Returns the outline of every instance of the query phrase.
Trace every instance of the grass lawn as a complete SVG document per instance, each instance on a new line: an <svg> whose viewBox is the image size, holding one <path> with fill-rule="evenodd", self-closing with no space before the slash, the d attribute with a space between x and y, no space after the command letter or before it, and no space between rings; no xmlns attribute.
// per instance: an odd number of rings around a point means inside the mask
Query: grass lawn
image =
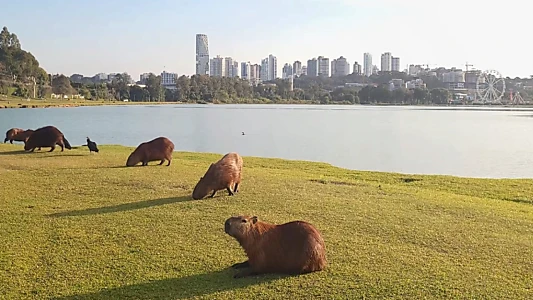
<svg viewBox="0 0 533 300"><path fill-rule="evenodd" d="M147 105L170 104L178 104L181 102L134 102L112 101L95 100L73 99L69 100L57 99L31 99L29 100L16 97L5 97L0 95L0 108L32 108L55 107L65 107L88 106L117 105Z"/></svg>
<svg viewBox="0 0 533 300"><path fill-rule="evenodd" d="M176 152L171 166L123 167L132 148L102 144L100 154L90 154L85 147L65 151L24 153L19 145L0 144L0 299L173 299L192 298L215 299L339 299L382 298L424 299L447 298L506 299L531 299L533 292L533 180L494 180L433 176L417 176L345 170L320 163L244 157L243 181L239 194L231 198L221 190L214 199L194 201L190 197L195 184L211 164L222 155ZM299 219L311 222L323 233L329 265L325 271L299 276L265 275L234 280L229 266L247 259L237 242L223 232L224 219L237 214L252 214L268 222L281 223Z"/></svg>

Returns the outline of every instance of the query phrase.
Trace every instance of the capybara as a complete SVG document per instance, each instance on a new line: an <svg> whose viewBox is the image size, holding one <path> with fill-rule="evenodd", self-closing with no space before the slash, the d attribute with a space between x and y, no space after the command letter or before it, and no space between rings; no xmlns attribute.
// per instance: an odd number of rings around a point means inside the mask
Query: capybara
<svg viewBox="0 0 533 300"><path fill-rule="evenodd" d="M5 143L9 140L12 145L13 143L13 141L25 141L25 139L19 140L21 139L16 137L16 136L21 133L24 132L24 129L18 128L11 128L6 132L6 136L4 140L4 144Z"/></svg>
<svg viewBox="0 0 533 300"><path fill-rule="evenodd" d="M126 165L128 167L134 166L140 162L142 162L142 166L146 166L151 161L156 161L160 160L159 166L163 164L166 159L168 162L167 166L170 166L172 159L172 153L174 150L174 145L172 141L165 137L158 137L148 142L144 142L139 145L129 156L127 160Z"/></svg>
<svg viewBox="0 0 533 300"><path fill-rule="evenodd" d="M208 195L208 193L212 191L211 198L215 196L216 192L220 190L226 189L231 197L234 193L238 192L238 188L241 181L241 176L243 164L242 158L238 153L232 152L225 155L217 162L211 164L204 176L200 178L193 191L192 197L196 200L201 199Z"/></svg>
<svg viewBox="0 0 533 300"><path fill-rule="evenodd" d="M244 262L235 264L231 267L238 269L246 268L234 276L236 278L267 273L275 273L295 275L323 270L327 264L324 241L319 232L313 225L304 221L294 221L279 225L269 223L261 221L255 216L235 216L225 220L225 232L236 239L240 244L246 253L248 260Z"/></svg>
<svg viewBox="0 0 533 300"><path fill-rule="evenodd" d="M71 145L60 130L53 126L45 126L34 131L27 140L24 147L24 150L33 152L36 148L47 147L51 148L49 152L51 152L55 150L56 145L60 145L62 153L65 149L63 148L72 149Z"/></svg>

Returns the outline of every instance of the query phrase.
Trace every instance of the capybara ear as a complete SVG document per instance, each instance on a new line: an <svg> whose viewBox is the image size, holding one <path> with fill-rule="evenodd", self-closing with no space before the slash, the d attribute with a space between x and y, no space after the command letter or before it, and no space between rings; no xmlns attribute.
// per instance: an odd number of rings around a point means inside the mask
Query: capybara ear
<svg viewBox="0 0 533 300"><path fill-rule="evenodd" d="M252 223L254 224L258 221L258 217L257 216L253 216L252 219Z"/></svg>

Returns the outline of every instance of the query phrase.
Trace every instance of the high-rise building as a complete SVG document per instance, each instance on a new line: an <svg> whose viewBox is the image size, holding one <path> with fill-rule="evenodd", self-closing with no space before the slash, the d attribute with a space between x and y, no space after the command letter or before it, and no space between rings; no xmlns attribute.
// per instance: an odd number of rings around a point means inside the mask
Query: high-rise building
<svg viewBox="0 0 533 300"><path fill-rule="evenodd" d="M293 64L293 72L295 76L301 76L302 74L302 63L299 61L295 61Z"/></svg>
<svg viewBox="0 0 533 300"><path fill-rule="evenodd" d="M381 55L381 72L390 72L392 69L392 56L390 52L386 52Z"/></svg>
<svg viewBox="0 0 533 300"><path fill-rule="evenodd" d="M315 58L314 58L307 61L306 75L309 76L314 77L318 76L318 69L319 71L318 64L318 60Z"/></svg>
<svg viewBox="0 0 533 300"><path fill-rule="evenodd" d="M400 58L398 57L392 57L391 66L391 71L396 72L400 72Z"/></svg>
<svg viewBox="0 0 533 300"><path fill-rule="evenodd" d="M225 76L225 67L224 58L219 55L216 56L216 57L210 60L210 75L216 77L220 77Z"/></svg>
<svg viewBox="0 0 533 300"><path fill-rule="evenodd" d="M291 64L287 63L286 63L283 68L282 71L282 79L288 79L289 77L293 75L293 66Z"/></svg>
<svg viewBox="0 0 533 300"><path fill-rule="evenodd" d="M250 81L251 79L251 66L250 62L242 62L241 65L241 78Z"/></svg>
<svg viewBox="0 0 533 300"><path fill-rule="evenodd" d="M257 85L260 81L261 67L261 65L255 64L251 65L250 66L250 81L253 85Z"/></svg>
<svg viewBox="0 0 533 300"><path fill-rule="evenodd" d="M358 62L354 62L353 67L353 74L357 75L361 75L362 73L362 67Z"/></svg>
<svg viewBox="0 0 533 300"><path fill-rule="evenodd" d="M346 76L350 74L350 66L346 59L342 56L337 59L334 59L331 63L331 76L334 77L339 77Z"/></svg>
<svg viewBox="0 0 533 300"><path fill-rule="evenodd" d="M308 72L307 74L307 66L302 66L302 71L301 75L303 75L307 76Z"/></svg>
<svg viewBox="0 0 533 300"><path fill-rule="evenodd" d="M330 75L330 63L329 58L326 58L322 56L320 56L317 58L318 64L318 76L325 77L329 77Z"/></svg>
<svg viewBox="0 0 533 300"><path fill-rule="evenodd" d="M196 74L203 75L209 75L210 69L210 63L208 45L208 40L207 35L203 34L197 34L196 37Z"/></svg>
<svg viewBox="0 0 533 300"><path fill-rule="evenodd" d="M236 62L231 57L228 57L224 58L224 72L222 76L227 77L237 77L238 75L238 62L237 64L237 68L235 68L235 64Z"/></svg>
<svg viewBox="0 0 533 300"><path fill-rule="evenodd" d="M233 64L233 77L239 77L239 64L236 60Z"/></svg>
<svg viewBox="0 0 533 300"><path fill-rule="evenodd" d="M277 58L271 54L269 56L261 61L261 76L260 76L262 81L269 81L273 80L277 78Z"/></svg>
<svg viewBox="0 0 533 300"><path fill-rule="evenodd" d="M369 53L364 53L364 75L368 77L372 75L373 70L372 55Z"/></svg>

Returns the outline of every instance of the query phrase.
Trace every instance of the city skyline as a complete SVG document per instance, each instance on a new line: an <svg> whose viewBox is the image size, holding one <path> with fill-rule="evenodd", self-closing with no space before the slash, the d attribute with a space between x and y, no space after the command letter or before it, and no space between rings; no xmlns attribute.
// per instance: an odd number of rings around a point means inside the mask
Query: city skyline
<svg viewBox="0 0 533 300"><path fill-rule="evenodd" d="M519 1L511 0L503 7L490 6L476 0L467 2L455 0L433 4L429 13L421 0L397 2L390 0L379 0L368 3L356 0L332 0L286 1L274 0L265 8L246 1L229 1L222 3L214 1L182 1L158 0L150 2L117 0L102 9L98 1L87 3L70 3L54 0L44 2L32 1L33 10L25 10L22 3L0 0L4 11L3 24L20 37L23 49L32 52L49 73L84 74L127 72L134 78L145 72L159 73L164 70L190 76L195 73L195 45L192 41L198 32L209 36L209 53L211 58L219 54L224 57L231 57L239 62L259 63L270 53L277 57L279 75L283 65L323 55L331 60L344 55L352 65L354 61L364 65L363 53L372 53L374 65L379 65L381 53L388 52L401 58L400 70L404 70L408 64L426 64L462 68L467 61L480 70L494 69L509 77L529 77L533 72L533 62L522 58L518 53L528 53L533 46L516 44L524 38L519 30L506 30L504 26L495 26L490 30L478 29L474 35L467 29L487 19L497 20L501 23L525 28L527 11ZM271 15L274 21L269 26L253 21L265 14ZM223 18L224 12L241 11L243 16L233 19ZM79 18L79 10L92 17L86 25L71 26L88 20ZM304 6L306 18L311 18L311 22L300 22ZM62 18L49 18L49 12L60 13ZM134 20L136 15L144 15L142 24ZM199 11L206 22L197 23ZM338 41L317 44L315 40ZM454 14L463 19L448 18ZM20 11L25 11L25 18L20 17Z"/></svg>

